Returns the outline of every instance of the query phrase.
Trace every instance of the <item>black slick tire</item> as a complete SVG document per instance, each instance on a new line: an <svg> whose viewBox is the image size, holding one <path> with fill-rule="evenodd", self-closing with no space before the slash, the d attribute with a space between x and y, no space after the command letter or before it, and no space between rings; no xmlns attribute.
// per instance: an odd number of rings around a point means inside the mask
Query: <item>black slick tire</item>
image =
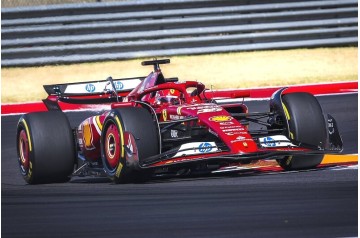
<svg viewBox="0 0 360 238"><path fill-rule="evenodd" d="M74 137L68 120L65 114L59 111L51 111L47 112L38 112L23 115L19 120L17 128L17 148L18 160L21 174L27 183L31 184L54 183L65 182L69 181L74 168L75 158L75 154Z"/></svg>
<svg viewBox="0 0 360 238"><path fill-rule="evenodd" d="M289 138L311 145L318 146L324 146L327 139L327 130L322 110L320 104L314 96L308 93L299 93L295 93L285 94L282 98L283 106L289 126ZM278 160L279 165L286 170L298 170L315 168L317 166L322 162L323 155L295 155L293 156L288 156L282 160Z"/></svg>

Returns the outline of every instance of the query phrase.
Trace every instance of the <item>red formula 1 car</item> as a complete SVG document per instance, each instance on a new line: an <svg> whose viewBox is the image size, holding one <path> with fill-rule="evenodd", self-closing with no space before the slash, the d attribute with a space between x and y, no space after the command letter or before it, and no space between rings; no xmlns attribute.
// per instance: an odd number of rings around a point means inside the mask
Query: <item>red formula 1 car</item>
<svg viewBox="0 0 360 238"><path fill-rule="evenodd" d="M109 78L103 81L52 85L43 86L49 95L44 101L49 111L25 114L20 118L17 129L17 145L18 159L22 176L30 184L68 181L74 175L106 175L117 183L146 180L155 175L205 173L217 171L263 159L275 159L284 170L294 170L312 168L320 164L325 153L339 153L342 149L342 142L334 118L329 115L324 116L321 108L316 98L308 93L286 93L286 87L277 91L271 96L269 110L265 112L250 112L243 100L236 100L232 103L221 103L217 98L242 98L250 96L249 90L215 91L206 89L202 83L191 81L179 82L177 78L164 78L159 66L171 61L165 60L142 61L142 65L152 65L155 69L146 77L119 79ZM61 110L59 103L101 104L106 109L94 116L87 118L75 128L71 128L68 118ZM251 124L262 126L252 130Z"/></svg>

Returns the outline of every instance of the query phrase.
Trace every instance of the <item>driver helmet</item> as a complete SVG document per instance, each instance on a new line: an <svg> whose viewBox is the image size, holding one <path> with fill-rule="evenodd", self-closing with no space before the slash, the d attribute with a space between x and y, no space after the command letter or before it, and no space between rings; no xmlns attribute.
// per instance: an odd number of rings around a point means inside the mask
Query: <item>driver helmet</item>
<svg viewBox="0 0 360 238"><path fill-rule="evenodd" d="M156 104L160 105L164 104L177 105L181 104L180 96L181 96L179 91L172 89L168 90L162 90L157 92L156 97Z"/></svg>

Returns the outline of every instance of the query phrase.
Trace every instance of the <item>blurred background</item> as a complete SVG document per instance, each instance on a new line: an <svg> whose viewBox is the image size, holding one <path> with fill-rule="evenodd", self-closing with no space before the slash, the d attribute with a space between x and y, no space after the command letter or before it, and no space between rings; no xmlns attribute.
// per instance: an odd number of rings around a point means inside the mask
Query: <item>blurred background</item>
<svg viewBox="0 0 360 238"><path fill-rule="evenodd" d="M115 1L113 0L1 0L1 6L5 8L9 7L13 7L32 6L45 5L56 4L75 3L81 3L100 2L106 2ZM129 1L127 0L119 0L122 1Z"/></svg>
<svg viewBox="0 0 360 238"><path fill-rule="evenodd" d="M209 87L220 88L241 88L357 80L358 76L358 4L357 0L227 0L175 0L171 1L155 0L103 1L93 0L2 0L1 42L2 90L2 102L38 101L45 95L41 86L45 84L101 80L111 76L115 78L146 76L151 69L139 66L142 60L157 58L171 58L171 64L164 66L163 71L167 77L177 76L182 80L199 80Z"/></svg>

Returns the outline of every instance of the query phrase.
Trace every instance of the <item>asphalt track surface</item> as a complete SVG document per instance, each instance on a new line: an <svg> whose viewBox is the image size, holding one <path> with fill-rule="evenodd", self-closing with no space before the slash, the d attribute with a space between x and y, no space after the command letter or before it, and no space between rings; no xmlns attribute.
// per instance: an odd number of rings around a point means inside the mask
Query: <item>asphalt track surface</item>
<svg viewBox="0 0 360 238"><path fill-rule="evenodd" d="M2 124L1 136L2 222L2 237L218 237L354 237L358 235L358 173L357 166L340 168L330 168L290 173L236 173L212 176L181 178L159 179L143 184L135 184L115 185L103 178L75 178L67 184L26 185L18 170L15 148L15 132L18 116L3 116L1 120ZM322 96L318 98L325 112L333 115L337 121L344 141L344 153L357 153L358 147L358 98L357 94L335 96ZM251 111L268 111L268 102L248 102ZM75 125L90 113L68 113L72 124Z"/></svg>

